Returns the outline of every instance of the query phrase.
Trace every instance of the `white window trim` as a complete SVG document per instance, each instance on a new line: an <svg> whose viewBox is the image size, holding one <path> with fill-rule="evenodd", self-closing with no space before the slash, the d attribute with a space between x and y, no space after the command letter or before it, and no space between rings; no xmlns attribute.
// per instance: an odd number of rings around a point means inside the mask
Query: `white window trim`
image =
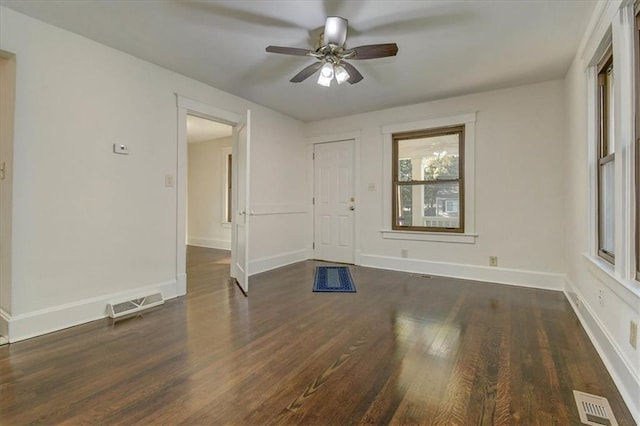
<svg viewBox="0 0 640 426"><path fill-rule="evenodd" d="M231 228L231 222L226 220L229 206L228 203L229 199L227 190L229 182L228 175L229 167L228 156L232 154L232 147L222 147L221 152L222 160L221 158L222 165L221 163L222 179L221 178L222 185L221 192L223 199L221 216L223 219L220 225L224 228Z"/></svg>
<svg viewBox="0 0 640 426"><path fill-rule="evenodd" d="M621 7L614 13L608 8L600 14L601 19L593 33L603 34L598 45L592 44L583 57L590 53L590 59L586 66L586 73L588 84L587 92L588 132L588 160L590 188L589 193L589 252L584 255L597 268L626 288L640 287L635 278L635 178L634 169L635 147L635 78L634 73L635 13L632 1ZM615 266L605 262L598 256L597 177L598 153L597 122L597 64L609 44L613 44L614 76L614 132L616 140L615 177L615 227L614 231L615 243ZM610 27L609 31L602 32L602 26Z"/></svg>
<svg viewBox="0 0 640 426"><path fill-rule="evenodd" d="M380 231L383 238L388 239L474 244L477 237L475 230L475 132L476 112L435 117L420 121L382 126L383 155L382 214L382 226ZM400 231L391 229L392 221L392 137L393 133L408 132L455 125L465 125L464 166L464 219L465 233L448 233L412 231Z"/></svg>

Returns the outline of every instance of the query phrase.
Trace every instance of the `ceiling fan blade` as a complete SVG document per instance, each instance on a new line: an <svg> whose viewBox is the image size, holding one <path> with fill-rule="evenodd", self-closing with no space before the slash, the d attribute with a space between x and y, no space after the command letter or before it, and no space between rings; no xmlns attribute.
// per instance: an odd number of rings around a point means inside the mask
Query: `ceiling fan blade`
<svg viewBox="0 0 640 426"><path fill-rule="evenodd" d="M346 40L347 32L348 20L344 18L336 16L328 16L326 20L324 32L324 45L333 44L340 46L343 46Z"/></svg>
<svg viewBox="0 0 640 426"><path fill-rule="evenodd" d="M266 49L267 52L274 53L290 55L301 56L307 56L311 51L307 49L289 47L273 46L268 46Z"/></svg>
<svg viewBox="0 0 640 426"><path fill-rule="evenodd" d="M350 84L354 84L359 82L360 81L364 78L358 70L352 65L346 62L342 61L339 63L345 68L349 75L349 79L346 81L350 83Z"/></svg>
<svg viewBox="0 0 640 426"><path fill-rule="evenodd" d="M352 48L345 51L345 56L352 52L356 53L352 57L348 57L348 59L354 59L358 60L379 58L383 57L396 56L398 49L396 43L387 43L389 44L384 44L366 45Z"/></svg>
<svg viewBox="0 0 640 426"><path fill-rule="evenodd" d="M322 67L323 63L321 62L315 62L305 68L293 77L289 82L297 83L301 82L305 80L316 72Z"/></svg>

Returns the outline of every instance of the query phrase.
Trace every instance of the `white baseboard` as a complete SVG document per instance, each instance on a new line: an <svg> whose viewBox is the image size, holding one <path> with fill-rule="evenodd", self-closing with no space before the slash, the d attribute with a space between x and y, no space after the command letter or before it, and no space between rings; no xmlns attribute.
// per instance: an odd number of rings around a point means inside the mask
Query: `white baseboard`
<svg viewBox="0 0 640 426"><path fill-rule="evenodd" d="M557 273L549 273L484 266L428 261L416 259L401 258L361 254L360 258L362 266L415 273L427 274L455 278L536 288L562 291L564 287L564 275Z"/></svg>
<svg viewBox="0 0 640 426"><path fill-rule="evenodd" d="M185 273L180 273L182 274L177 274L177 277L176 282L177 280L176 295L179 296L183 296L187 294L187 274Z"/></svg>
<svg viewBox="0 0 640 426"><path fill-rule="evenodd" d="M625 359L615 340L604 326L591 307L586 303L583 296L569 278L565 277L565 284L564 293L612 378L636 422L640 424L640 380L629 361Z"/></svg>
<svg viewBox="0 0 640 426"><path fill-rule="evenodd" d="M0 338L3 338L8 339L9 333L9 323L10 315L5 312L4 310L0 309Z"/></svg>
<svg viewBox="0 0 640 426"><path fill-rule="evenodd" d="M227 250L231 250L231 240L223 240L204 238L193 237L189 236L187 239L187 244L190 245L200 247L219 249Z"/></svg>
<svg viewBox="0 0 640 426"><path fill-rule="evenodd" d="M307 250L303 249L304 250L299 250L261 258L250 261L249 266L249 275L253 275L264 272L308 259L307 254Z"/></svg>
<svg viewBox="0 0 640 426"><path fill-rule="evenodd" d="M11 343L42 335L92 321L107 317L106 305L111 301L124 299L129 296L134 297L153 291L161 291L165 300L174 298L178 295L177 282L176 280L106 295L70 303L23 314L8 317L8 338Z"/></svg>

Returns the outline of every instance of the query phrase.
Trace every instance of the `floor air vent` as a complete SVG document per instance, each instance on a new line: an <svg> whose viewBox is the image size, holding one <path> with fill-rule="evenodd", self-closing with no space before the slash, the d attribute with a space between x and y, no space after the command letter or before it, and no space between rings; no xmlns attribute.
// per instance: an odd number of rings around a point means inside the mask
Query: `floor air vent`
<svg viewBox="0 0 640 426"><path fill-rule="evenodd" d="M573 391L581 422L584 424L598 426L602 425L613 426L618 426L608 401L606 398L574 390Z"/></svg>
<svg viewBox="0 0 640 426"><path fill-rule="evenodd" d="M164 303L162 295L159 291L145 296L114 303L109 303L107 306L108 315L112 318L117 318L134 313L160 305Z"/></svg>

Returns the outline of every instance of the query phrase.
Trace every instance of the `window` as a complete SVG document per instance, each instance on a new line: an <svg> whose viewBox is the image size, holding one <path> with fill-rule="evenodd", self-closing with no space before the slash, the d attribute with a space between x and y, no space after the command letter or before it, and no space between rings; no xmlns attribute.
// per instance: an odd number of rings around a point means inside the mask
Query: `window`
<svg viewBox="0 0 640 426"><path fill-rule="evenodd" d="M464 143L465 125L452 126L400 133L393 133L392 138L393 143L392 168L393 177L392 230L464 233Z"/></svg>
<svg viewBox="0 0 640 426"><path fill-rule="evenodd" d="M222 193L222 218L223 226L229 226L233 219L232 210L232 149L231 147L223 147L221 150L222 161L221 165L222 175L222 185L221 189Z"/></svg>
<svg viewBox="0 0 640 426"><path fill-rule="evenodd" d="M615 240L614 236L615 226L614 216L615 210L615 158L614 113L613 85L614 77L612 49L609 49L597 66L598 75L597 80L597 111L598 115L597 119L598 157L597 187L598 219L597 223L598 231L598 254L610 263L614 263L615 255Z"/></svg>
<svg viewBox="0 0 640 426"><path fill-rule="evenodd" d="M636 18L636 25L634 37L635 41L636 62L635 63L636 93L636 164L635 162L636 170L636 279L640 280L640 190L639 192L640 186L640 5L639 3Z"/></svg>
<svg viewBox="0 0 640 426"><path fill-rule="evenodd" d="M227 154L227 168L226 203L227 207L226 212L226 222L232 222L232 154Z"/></svg>
<svg viewBox="0 0 640 426"><path fill-rule="evenodd" d="M596 267L593 272L614 290L620 285L636 293L640 288L636 278L638 256L633 250L640 244L639 223L636 217L640 212L640 206L634 198L638 193L637 185L640 181L640 152L635 152L638 147L638 125L635 107L638 103L635 82L638 78L638 60L634 51L638 49L638 4L634 5L630 2L623 4L608 2L603 4L610 18L601 19L597 25L596 33L602 37L594 37L587 43L584 58L590 57L586 71L589 83L587 91L589 171L589 195L591 207L589 211L589 251L584 257Z"/></svg>

